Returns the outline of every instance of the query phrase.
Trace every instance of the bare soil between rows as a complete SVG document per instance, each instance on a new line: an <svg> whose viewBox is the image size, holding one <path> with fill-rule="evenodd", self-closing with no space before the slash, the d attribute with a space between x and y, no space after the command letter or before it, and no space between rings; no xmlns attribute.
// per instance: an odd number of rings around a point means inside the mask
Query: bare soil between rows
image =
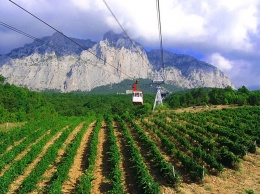
<svg viewBox="0 0 260 194"><path fill-rule="evenodd" d="M96 165L93 173L95 178L92 183L92 187L91 192L92 194L96 194L105 193L109 191L111 186L110 187L110 182L109 182L107 177L109 173L108 168L108 157L107 153L108 149L107 138L107 134L106 129L107 131L107 126L105 122L103 120L101 128L98 135L98 147L96 161Z"/></svg>
<svg viewBox="0 0 260 194"><path fill-rule="evenodd" d="M91 133L92 131L93 133L93 128L95 125L95 121L88 126L88 128L83 136L79 147L77 151L76 155L74 159L74 162L70 170L69 169L68 179L63 183L62 190L63 193L73 193L75 190L76 186L79 181L80 176L85 172L87 163L87 158L86 158L89 147L89 141Z"/></svg>

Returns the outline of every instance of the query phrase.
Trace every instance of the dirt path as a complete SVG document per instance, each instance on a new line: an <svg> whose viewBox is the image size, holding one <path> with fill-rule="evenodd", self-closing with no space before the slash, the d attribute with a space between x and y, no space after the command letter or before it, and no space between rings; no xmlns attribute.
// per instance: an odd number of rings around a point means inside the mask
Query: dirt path
<svg viewBox="0 0 260 194"><path fill-rule="evenodd" d="M107 162L108 157L106 153L107 149L107 135L106 131L107 127L105 122L102 122L102 124L98 137L98 147L96 161L96 166L93 173L95 177L95 180L93 180L92 185L91 194L95 194L106 193L109 189L109 182L107 178L105 177L108 175Z"/></svg>
<svg viewBox="0 0 260 194"><path fill-rule="evenodd" d="M233 105L213 105L209 106L198 106L183 108L181 108L169 110L156 111L153 113L160 114L160 112L173 112L177 113L190 112L194 113L197 112L206 111L219 110L225 108L238 108L243 106Z"/></svg>
<svg viewBox="0 0 260 194"><path fill-rule="evenodd" d="M50 133L50 130L45 133L47 134L45 134L40 137L34 142L29 145L28 146L28 147L19 154L16 156L14 160L11 161L13 162L20 160L23 157L31 150L32 146L36 144L42 139L46 136L45 135ZM0 174L0 176L3 176L5 172L9 169L12 164L13 163L10 163L4 167Z"/></svg>
<svg viewBox="0 0 260 194"><path fill-rule="evenodd" d="M59 149L57 158L56 159L54 163L49 166L48 171L47 169L43 175L42 174L43 179L40 180L42 181L37 184L37 191L34 191L30 193L36 194L39 193L43 191L44 187L46 187L53 174L57 171L55 163L56 164L58 163L62 160L61 159L65 153L65 149L67 145L68 144L74 139L76 135L80 130L82 127L84 123L82 123L76 127L70 134L69 136L63 144L62 148Z"/></svg>
<svg viewBox="0 0 260 194"><path fill-rule="evenodd" d="M7 132L7 131L15 129L17 127L21 127L21 126L26 124L26 122L19 122L13 123L7 122L9 123L4 123L0 124L0 131L2 131Z"/></svg>
<svg viewBox="0 0 260 194"><path fill-rule="evenodd" d="M122 182L124 189L124 193L126 193L137 194L138 192L135 183L134 178L133 180L134 175L131 169L129 155L127 151L125 142L124 141L124 137L122 133L120 131L116 122L114 122L113 125L114 125L114 129L115 135L117 139L117 144L119 148L119 150L122 155L122 157L120 163L120 168L122 172Z"/></svg>
<svg viewBox="0 0 260 194"><path fill-rule="evenodd" d="M87 150L89 146L89 138L94 126L95 126L95 122L94 122L89 125L89 126L82 139L76 155L74 159L74 162L70 170L68 175L69 177L69 179L63 183L62 189L62 193L73 193L74 189L75 191L76 184L79 178L84 172L86 169L86 160L87 160L86 156Z"/></svg>
<svg viewBox="0 0 260 194"><path fill-rule="evenodd" d="M18 177L10 186L10 190L7 192L10 194L15 192L19 187L25 178L29 176L29 175L35 167L40 161L42 158L46 153L49 147L59 138L62 133L62 131L60 132L58 132L52 139L48 141L46 145L44 146L42 151L33 162L29 164L22 175L18 176Z"/></svg>

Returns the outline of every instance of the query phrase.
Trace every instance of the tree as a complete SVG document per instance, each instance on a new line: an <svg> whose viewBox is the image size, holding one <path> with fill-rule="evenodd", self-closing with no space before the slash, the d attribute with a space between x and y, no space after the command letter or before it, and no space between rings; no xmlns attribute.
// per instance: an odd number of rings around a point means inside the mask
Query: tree
<svg viewBox="0 0 260 194"><path fill-rule="evenodd" d="M174 94L170 96L168 100L168 103L170 107L175 108L179 108L181 106L180 101L180 95L176 94Z"/></svg>
<svg viewBox="0 0 260 194"><path fill-rule="evenodd" d="M5 80L5 77L0 74L0 84L3 84Z"/></svg>
<svg viewBox="0 0 260 194"><path fill-rule="evenodd" d="M253 92L249 95L248 102L250 105L260 105L260 91L255 91Z"/></svg>
<svg viewBox="0 0 260 194"><path fill-rule="evenodd" d="M224 94L225 94L224 90L219 88L213 88L209 93L209 98L210 98L209 102L212 104L217 105L226 103L225 102L225 98Z"/></svg>
<svg viewBox="0 0 260 194"><path fill-rule="evenodd" d="M192 92L189 92L185 93L185 94L181 96L180 101L181 101L181 105L185 105L184 104L188 106L195 104L194 103L194 99L191 93Z"/></svg>
<svg viewBox="0 0 260 194"><path fill-rule="evenodd" d="M239 94L240 93L243 93L249 95L250 91L244 86L242 86L242 87L238 89Z"/></svg>
<svg viewBox="0 0 260 194"><path fill-rule="evenodd" d="M248 96L244 93L240 94L239 93L237 100L237 104L240 106L247 105L247 100Z"/></svg>

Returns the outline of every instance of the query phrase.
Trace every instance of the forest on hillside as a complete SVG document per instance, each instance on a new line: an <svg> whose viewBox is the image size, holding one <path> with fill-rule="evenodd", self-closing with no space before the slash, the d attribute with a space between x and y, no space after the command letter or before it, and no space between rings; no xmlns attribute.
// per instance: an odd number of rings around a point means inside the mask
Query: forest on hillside
<svg viewBox="0 0 260 194"><path fill-rule="evenodd" d="M232 87L228 86L225 88L196 88L182 92L178 92L171 95L166 100L168 104L171 108L176 108L193 106L210 105L240 105L238 106L247 105L260 105L260 90L252 91L249 90L244 86L236 90L231 88Z"/></svg>
<svg viewBox="0 0 260 194"><path fill-rule="evenodd" d="M121 94L97 94L75 93L40 92L32 91L26 88L16 86L5 82L5 78L0 75L0 123L11 122L20 122L38 119L51 118L58 116L80 116L93 115L116 114L120 115L126 112L133 115L138 116L151 113L154 101L155 94L144 94L144 106L134 106L131 102L131 95ZM260 91L250 91L244 86L237 90L227 87L223 89L219 88L198 88L174 93L168 96L164 101L165 107L174 108L187 107L191 106L204 105L235 104L240 105L260 105Z"/></svg>

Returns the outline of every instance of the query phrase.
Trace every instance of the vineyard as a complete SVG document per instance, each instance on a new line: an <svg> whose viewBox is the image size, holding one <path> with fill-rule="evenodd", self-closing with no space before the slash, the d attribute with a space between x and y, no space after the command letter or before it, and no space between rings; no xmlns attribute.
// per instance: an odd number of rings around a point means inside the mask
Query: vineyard
<svg viewBox="0 0 260 194"><path fill-rule="evenodd" d="M189 185L193 184L203 185L207 177L220 177L228 170L232 172L237 172L241 169L240 165L248 155L259 155L260 135L260 107L245 107L192 113L188 112L176 113L172 111L155 113L150 116L143 116L137 119L126 113L122 115L108 115L101 117L58 117L46 120L31 121L22 126L9 130L0 131L0 193L135 193L181 193L183 184ZM239 194L251 189L256 192L260 185L260 176L258 172L254 188L248 188L244 185L236 190ZM260 164L255 162L259 172ZM202 192L206 192L211 189L207 188Z"/></svg>

